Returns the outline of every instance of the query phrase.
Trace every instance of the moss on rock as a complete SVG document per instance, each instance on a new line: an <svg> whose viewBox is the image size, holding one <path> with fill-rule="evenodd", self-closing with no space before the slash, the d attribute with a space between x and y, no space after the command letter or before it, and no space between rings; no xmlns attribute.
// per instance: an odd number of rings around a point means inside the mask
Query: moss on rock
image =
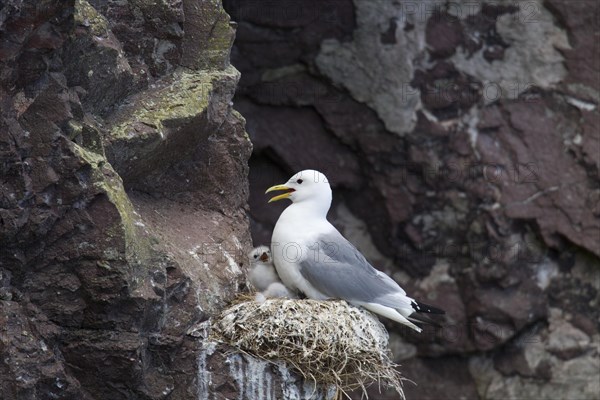
<svg viewBox="0 0 600 400"><path fill-rule="evenodd" d="M119 215L119 223L113 226L106 232L110 238L121 237L124 239L125 249L125 257L130 266L129 274L134 288L140 280L136 271L136 267L141 264L143 260L149 259L151 255L151 249L150 244L147 238L139 234L139 229L136 225L136 218L134 209L128 196L123 186L122 180L103 156L73 143L72 148L75 154L84 161L91 167L91 177L94 185L99 192L106 194L109 201L113 204Z"/></svg>
<svg viewBox="0 0 600 400"><path fill-rule="evenodd" d="M84 0L75 0L74 19L76 25L88 27L93 35L98 36L107 36L109 31L107 19L96 11L94 7L90 5L88 1Z"/></svg>
<svg viewBox="0 0 600 400"><path fill-rule="evenodd" d="M122 116L128 119L117 124L110 133L111 139L127 139L136 136L145 136L149 133L135 129L135 125L139 123L155 129L163 137L164 121L191 118L203 112L207 107L214 87L213 82L226 76L232 77L236 79L239 74L232 66L223 71L209 72L204 71L194 72L181 70L175 73L171 81L165 87L146 97L136 102L135 110L126 113Z"/></svg>

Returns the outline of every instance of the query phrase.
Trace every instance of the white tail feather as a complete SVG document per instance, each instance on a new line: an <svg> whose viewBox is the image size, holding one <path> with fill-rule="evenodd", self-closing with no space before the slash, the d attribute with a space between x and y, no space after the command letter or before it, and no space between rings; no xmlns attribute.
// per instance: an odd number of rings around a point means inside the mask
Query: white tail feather
<svg viewBox="0 0 600 400"><path fill-rule="evenodd" d="M370 311L390 319L405 325L411 328L420 333L423 330L411 322L405 317L396 310L390 307L384 306L380 304L374 303L362 303L361 306Z"/></svg>

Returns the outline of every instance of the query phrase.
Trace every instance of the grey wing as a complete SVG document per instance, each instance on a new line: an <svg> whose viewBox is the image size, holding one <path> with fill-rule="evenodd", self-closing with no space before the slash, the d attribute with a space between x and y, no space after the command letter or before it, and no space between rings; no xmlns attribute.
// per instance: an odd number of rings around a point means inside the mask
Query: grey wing
<svg viewBox="0 0 600 400"><path fill-rule="evenodd" d="M316 242L309 247L308 255L300 264L300 271L303 277L322 293L330 297L366 303L374 302L395 308L410 303L410 299L406 297L403 289L387 275L373 268L360 252L338 232L334 232L320 236Z"/></svg>

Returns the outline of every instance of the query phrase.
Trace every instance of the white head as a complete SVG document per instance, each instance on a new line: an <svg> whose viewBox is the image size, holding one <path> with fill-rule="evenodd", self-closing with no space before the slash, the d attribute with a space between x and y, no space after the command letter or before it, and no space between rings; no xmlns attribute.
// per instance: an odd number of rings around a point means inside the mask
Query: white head
<svg viewBox="0 0 600 400"><path fill-rule="evenodd" d="M332 192L328 181L325 175L315 170L303 170L292 176L285 184L273 186L267 189L266 193L273 191L287 191L270 199L269 202L277 201L288 198L294 203L312 204L316 208L322 211L326 214L331 204L332 198Z"/></svg>
<svg viewBox="0 0 600 400"><path fill-rule="evenodd" d="M257 290L262 291L267 289L269 285L275 282L280 282L280 280L275 269L269 247L265 246L260 246L253 249L248 255L250 262L250 268L248 278L250 282Z"/></svg>
<svg viewBox="0 0 600 400"><path fill-rule="evenodd" d="M270 264L272 261L271 253L269 247L262 245L264 246L259 246L253 249L248 255L251 265L260 264Z"/></svg>

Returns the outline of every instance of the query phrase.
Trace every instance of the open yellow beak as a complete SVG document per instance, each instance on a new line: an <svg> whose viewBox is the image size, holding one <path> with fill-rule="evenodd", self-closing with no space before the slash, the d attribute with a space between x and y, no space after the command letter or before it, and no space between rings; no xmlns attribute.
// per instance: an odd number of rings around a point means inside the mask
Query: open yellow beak
<svg viewBox="0 0 600 400"><path fill-rule="evenodd" d="M276 185L271 187L266 190L265 194L274 191L281 191L285 189L286 193L281 194L270 199L268 202L269 203L283 199L289 198L291 194L291 193L295 191L293 188L288 187L285 185Z"/></svg>

